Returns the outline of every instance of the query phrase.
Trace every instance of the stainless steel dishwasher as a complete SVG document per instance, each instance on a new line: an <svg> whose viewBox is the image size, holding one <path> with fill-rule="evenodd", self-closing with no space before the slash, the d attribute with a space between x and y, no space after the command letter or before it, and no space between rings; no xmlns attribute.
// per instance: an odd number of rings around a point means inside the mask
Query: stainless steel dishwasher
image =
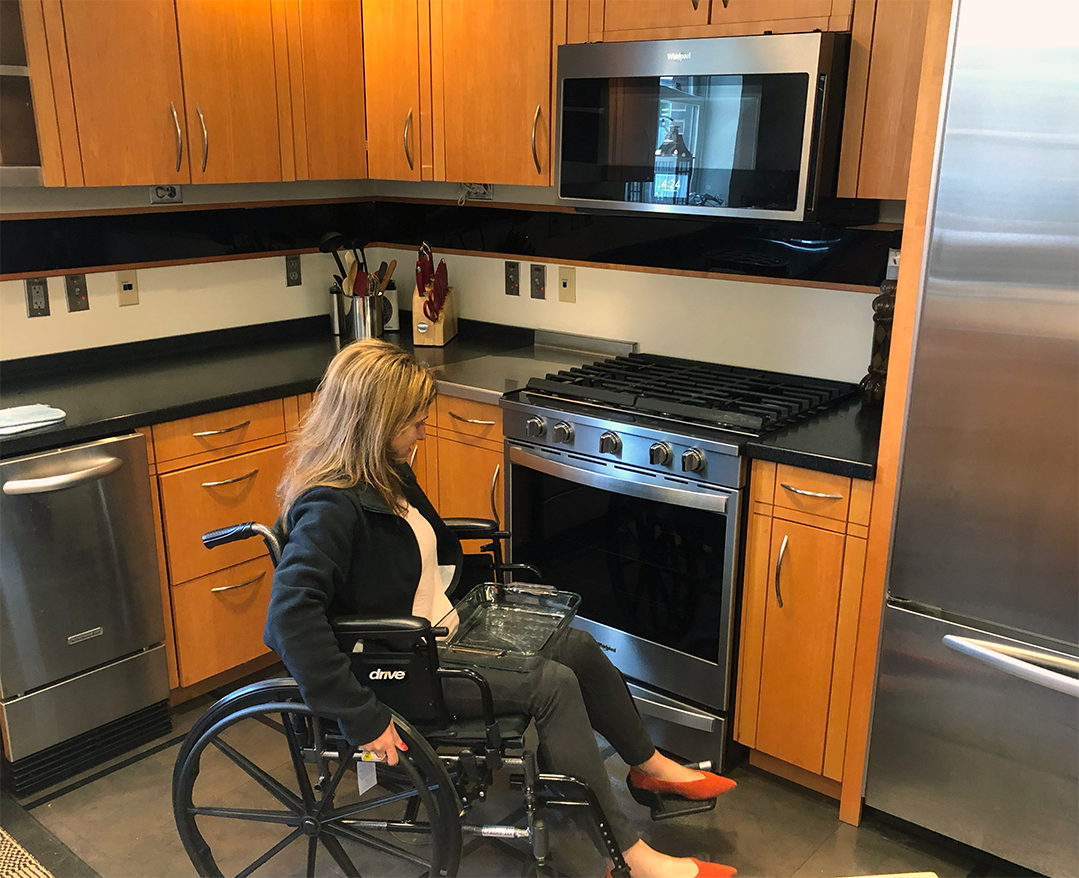
<svg viewBox="0 0 1079 878"><path fill-rule="evenodd" d="M39 789L172 729L167 702L169 692L159 580L145 437L134 434L2 462L0 466L0 713L9 786L19 795Z"/></svg>

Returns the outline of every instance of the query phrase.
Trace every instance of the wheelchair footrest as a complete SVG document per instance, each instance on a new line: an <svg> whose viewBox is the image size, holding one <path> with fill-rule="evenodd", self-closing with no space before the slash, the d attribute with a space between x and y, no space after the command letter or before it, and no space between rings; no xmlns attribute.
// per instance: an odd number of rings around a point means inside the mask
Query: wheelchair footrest
<svg viewBox="0 0 1079 878"><path fill-rule="evenodd" d="M716 798L701 800L690 800L676 795L640 789L630 784L627 776L626 783L632 797L640 804L650 809L652 821L658 821L712 811L716 806Z"/></svg>

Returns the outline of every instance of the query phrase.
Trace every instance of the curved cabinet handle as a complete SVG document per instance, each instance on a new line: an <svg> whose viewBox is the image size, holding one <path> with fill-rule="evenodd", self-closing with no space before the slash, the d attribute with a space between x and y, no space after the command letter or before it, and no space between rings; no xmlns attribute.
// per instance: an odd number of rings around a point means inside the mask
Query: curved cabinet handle
<svg viewBox="0 0 1079 878"><path fill-rule="evenodd" d="M216 487L236 483L253 477L257 475L259 471L257 468L246 474L225 480L213 481L205 483L201 483L201 486L205 488Z"/></svg>
<svg viewBox="0 0 1079 878"><path fill-rule="evenodd" d="M695 12L699 9L699 0L691 0L692 7ZM724 5L726 5L725 2Z"/></svg>
<svg viewBox="0 0 1079 878"><path fill-rule="evenodd" d="M257 582L263 578L265 574L264 570L254 577L246 581L237 584L212 588L210 593L218 593L232 590L242 588Z"/></svg>
<svg viewBox="0 0 1079 878"><path fill-rule="evenodd" d="M413 446L413 448L409 459L409 463L410 469L413 465L418 451L418 444Z"/></svg>
<svg viewBox="0 0 1079 878"><path fill-rule="evenodd" d="M217 435L225 434L239 430L250 425L250 419L239 424L226 428L217 430L196 432L192 434L193 437L200 438Z"/></svg>
<svg viewBox="0 0 1079 878"><path fill-rule="evenodd" d="M197 103L195 108L201 125L203 137L203 152L201 168L203 174L206 170L208 157L208 150L209 146L208 139L208 132L204 117L199 105Z"/></svg>
<svg viewBox="0 0 1079 878"><path fill-rule="evenodd" d="M1058 656L1040 653L1034 650L949 634L942 638L944 645L1015 677L1079 698L1079 679L1075 675L1079 674L1079 661ZM1044 662L1062 669L1067 673L1060 673L1041 666L1035 662Z"/></svg>
<svg viewBox="0 0 1079 878"><path fill-rule="evenodd" d="M497 527L500 527L500 521L496 506L496 489L500 472L500 464L496 464L492 479L490 499L492 513L492 517Z"/></svg>
<svg viewBox="0 0 1079 878"><path fill-rule="evenodd" d="M183 141L181 128L174 102L170 102L170 108L173 118L176 134L177 147L176 172L180 172L183 152Z"/></svg>
<svg viewBox="0 0 1079 878"><path fill-rule="evenodd" d="M472 419L465 418L450 411L448 413L452 419L465 423L487 426L495 426L497 422L493 421Z"/></svg>
<svg viewBox="0 0 1079 878"><path fill-rule="evenodd" d="M403 136L404 150L410 170L414 170L414 164L409 147L409 135L411 127L413 115L413 109L410 107L406 118Z"/></svg>
<svg viewBox="0 0 1079 878"><path fill-rule="evenodd" d="M729 0L722 0L722 4L724 9L728 8L728 6Z"/></svg>
<svg viewBox="0 0 1079 878"><path fill-rule="evenodd" d="M54 476L31 479L12 480L4 484L3 492L8 495L20 495L46 493L61 490L101 478L114 472L122 466L122 459L110 457L86 469Z"/></svg>
<svg viewBox="0 0 1079 878"><path fill-rule="evenodd" d="M779 608L783 608L784 604L782 599L780 585L780 577L782 565L789 539L789 535L784 535L781 545L776 565L774 582L776 599Z"/></svg>
<svg viewBox="0 0 1079 878"><path fill-rule="evenodd" d="M542 173L541 166L537 151L536 142L536 133L541 110L541 105L538 104L532 125L531 134L531 145L532 153L537 173Z"/></svg>
<svg viewBox="0 0 1079 878"><path fill-rule="evenodd" d="M799 495L820 499L827 499L838 500L843 499L843 495L839 494L830 494L815 492L799 489L781 482L781 487L790 492Z"/></svg>

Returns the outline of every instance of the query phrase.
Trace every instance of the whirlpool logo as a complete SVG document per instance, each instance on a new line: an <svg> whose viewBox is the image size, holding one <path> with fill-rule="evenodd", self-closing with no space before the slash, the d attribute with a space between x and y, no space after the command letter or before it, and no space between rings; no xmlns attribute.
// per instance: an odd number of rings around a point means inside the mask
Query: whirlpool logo
<svg viewBox="0 0 1079 878"><path fill-rule="evenodd" d="M598 641L597 640L597 644L603 649L611 653L616 653L618 649L602 642Z"/></svg>
<svg viewBox="0 0 1079 878"><path fill-rule="evenodd" d="M670 61L680 61L689 60L691 57L691 52L668 52L666 58Z"/></svg>
<svg viewBox="0 0 1079 878"><path fill-rule="evenodd" d="M406 671L402 670L394 670L394 671L376 668L369 673L369 679L376 681L403 681L406 677Z"/></svg>

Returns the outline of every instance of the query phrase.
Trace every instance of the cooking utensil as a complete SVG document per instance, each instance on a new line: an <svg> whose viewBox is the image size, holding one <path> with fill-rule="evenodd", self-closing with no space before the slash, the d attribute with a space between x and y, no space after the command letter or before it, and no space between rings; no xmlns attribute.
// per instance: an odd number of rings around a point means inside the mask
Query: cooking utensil
<svg viewBox="0 0 1079 878"><path fill-rule="evenodd" d="M343 286L343 291L346 296L351 296L355 295L355 284L359 269L359 262L352 261L347 271L344 285Z"/></svg>
<svg viewBox="0 0 1079 878"><path fill-rule="evenodd" d="M433 276L431 283L431 290L425 301L423 308L425 314L433 323L437 321L443 307L448 290L448 273L444 260L440 260L438 267Z"/></svg>
<svg viewBox="0 0 1079 878"><path fill-rule="evenodd" d="M379 290L380 295L384 293L391 279L397 264L397 260L391 260L387 267L386 272L382 275Z"/></svg>
<svg viewBox="0 0 1079 878"><path fill-rule="evenodd" d="M377 270L376 275L380 286L388 268L388 264L384 259L380 264Z"/></svg>
<svg viewBox="0 0 1079 878"><path fill-rule="evenodd" d="M332 254L340 270L342 277L347 276L348 272L337 251L345 244L345 240L344 236L336 232L329 232L324 235L320 241L319 248L320 252Z"/></svg>
<svg viewBox="0 0 1079 878"><path fill-rule="evenodd" d="M421 294L425 294L428 285L433 277L434 269L433 255L430 246L427 242L423 242L419 249L417 263L418 276L422 279L419 285Z"/></svg>

